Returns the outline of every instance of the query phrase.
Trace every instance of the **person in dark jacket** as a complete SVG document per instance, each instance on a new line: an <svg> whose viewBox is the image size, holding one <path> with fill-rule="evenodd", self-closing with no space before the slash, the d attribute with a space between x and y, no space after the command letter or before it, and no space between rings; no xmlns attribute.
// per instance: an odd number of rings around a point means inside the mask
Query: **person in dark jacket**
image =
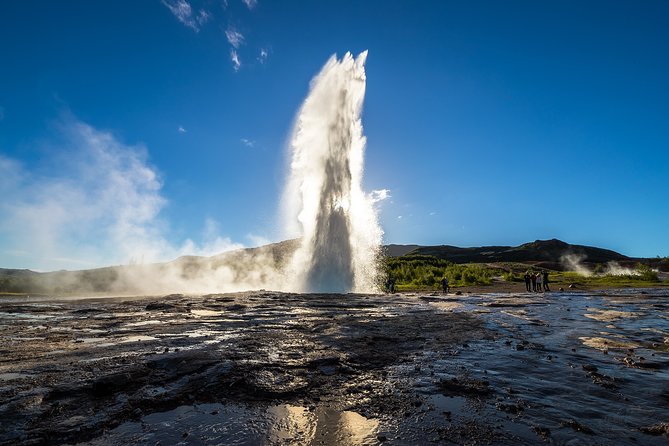
<svg viewBox="0 0 669 446"><path fill-rule="evenodd" d="M449 290L449 282L447 277L444 277L441 282L444 294L448 294Z"/></svg>

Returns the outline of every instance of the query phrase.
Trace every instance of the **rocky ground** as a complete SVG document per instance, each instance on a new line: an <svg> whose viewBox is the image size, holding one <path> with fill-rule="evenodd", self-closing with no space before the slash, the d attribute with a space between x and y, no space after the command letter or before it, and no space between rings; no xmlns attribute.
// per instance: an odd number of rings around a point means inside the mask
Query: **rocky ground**
<svg viewBox="0 0 669 446"><path fill-rule="evenodd" d="M665 444L669 437L669 293L665 290L608 291L535 294L505 293L483 294L315 295L262 292L212 295L82 299L1 298L0 307L0 444L528 444Z"/></svg>

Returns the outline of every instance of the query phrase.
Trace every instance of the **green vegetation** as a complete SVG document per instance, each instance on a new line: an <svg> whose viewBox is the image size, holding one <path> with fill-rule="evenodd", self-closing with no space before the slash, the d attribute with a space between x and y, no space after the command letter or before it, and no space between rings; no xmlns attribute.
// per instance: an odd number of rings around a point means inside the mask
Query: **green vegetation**
<svg viewBox="0 0 669 446"><path fill-rule="evenodd" d="M487 285L492 283L492 278L501 274L501 270L488 267L483 264L457 264L431 256L423 255L414 256L391 257L385 259L385 266L386 274L396 280L396 289L400 290L417 289L440 289L442 277L447 277L451 287L474 285Z"/></svg>
<svg viewBox="0 0 669 446"><path fill-rule="evenodd" d="M515 273L513 269L511 269L502 274L502 276L506 282L524 282L524 278L522 274L516 272Z"/></svg>
<svg viewBox="0 0 669 446"><path fill-rule="evenodd" d="M457 264L428 255L409 255L407 256L384 258L385 274L395 279L398 291L415 290L441 290L441 279L446 276L451 287L457 287L479 285L490 285L495 280L518 284L519 290L524 289L524 275L526 271L534 272L547 270L518 262L501 262L489 264ZM572 284L578 287L646 287L662 285L656 272L649 265L637 264L632 273L619 275L607 274L606 263L595 268L596 273L590 276L582 275L576 272L548 270L551 289L565 288Z"/></svg>

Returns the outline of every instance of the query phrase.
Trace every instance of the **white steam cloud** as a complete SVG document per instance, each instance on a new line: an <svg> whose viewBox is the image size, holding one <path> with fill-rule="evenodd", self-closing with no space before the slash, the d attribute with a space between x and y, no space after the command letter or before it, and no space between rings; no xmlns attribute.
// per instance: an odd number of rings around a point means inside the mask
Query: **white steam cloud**
<svg viewBox="0 0 669 446"><path fill-rule="evenodd" d="M166 239L167 224L159 218L166 201L161 192L162 182L155 169L148 164L146 148L141 145L126 145L120 142L110 133L99 131L77 119L67 118L59 127L64 147L49 160L49 170L42 174L33 173L11 158L0 156L0 191L4 197L0 204L0 234L5 248L3 259L13 258L13 263L42 270L89 267L113 264L144 263L171 259L184 254L209 255L243 247L217 234L214 220L206 221L201 244L189 239L176 246Z"/></svg>
<svg viewBox="0 0 669 446"><path fill-rule="evenodd" d="M640 271L630 268L621 266L618 262L611 261L606 264L603 273L604 275L625 276L636 275L640 275L641 273Z"/></svg>
<svg viewBox="0 0 669 446"><path fill-rule="evenodd" d="M640 275L641 273L637 270L630 268L621 266L618 262L612 261L607 262L606 265L598 267L596 272L587 267L584 263L586 256L582 254L571 253L562 256L560 260L564 268L569 271L573 271L584 276L589 277L597 275L602 276L610 275L611 276L621 276Z"/></svg>
<svg viewBox="0 0 669 446"><path fill-rule="evenodd" d="M587 277L592 276L593 272L582 263L586 257L586 256L582 254L576 254L572 253L563 255L560 260L565 269L569 271L573 271Z"/></svg>

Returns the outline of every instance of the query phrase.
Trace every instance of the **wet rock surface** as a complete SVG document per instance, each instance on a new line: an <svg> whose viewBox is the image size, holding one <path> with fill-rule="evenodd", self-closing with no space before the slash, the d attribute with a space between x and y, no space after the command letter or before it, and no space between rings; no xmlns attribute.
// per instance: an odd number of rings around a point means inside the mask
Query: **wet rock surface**
<svg viewBox="0 0 669 446"><path fill-rule="evenodd" d="M264 292L195 296L180 295L97 299L0 299L0 444L510 444L666 444L669 394L668 378L669 298L663 290L625 290L602 293L461 295L305 295Z"/></svg>

